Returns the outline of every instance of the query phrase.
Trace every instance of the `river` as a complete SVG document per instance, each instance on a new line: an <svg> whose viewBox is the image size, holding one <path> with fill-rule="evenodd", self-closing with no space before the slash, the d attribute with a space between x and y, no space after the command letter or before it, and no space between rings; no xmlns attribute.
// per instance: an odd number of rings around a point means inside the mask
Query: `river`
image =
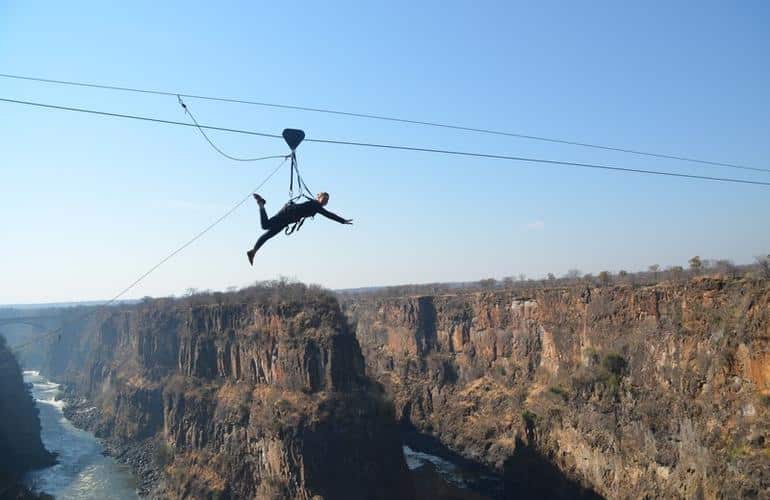
<svg viewBox="0 0 770 500"><path fill-rule="evenodd" d="M57 400L59 385L43 377L36 371L24 371L24 381L33 384L32 392L39 410L42 429L42 441L48 450L58 454L58 463L51 467L30 473L27 477L27 484L36 491L44 492L54 496L58 500L120 500L137 499L136 481L128 466L119 463L112 458L103 455L103 446L93 434L76 428L65 418L62 411L64 402Z"/></svg>
<svg viewBox="0 0 770 500"><path fill-rule="evenodd" d="M58 500L138 500L137 483L128 466L102 454L104 449L101 443L92 433L78 429L67 420L63 413L64 402L58 399L59 385L45 378L36 371L24 371L24 381L32 384L32 393L40 413L42 440L47 450L58 454L58 463L51 467L30 473L26 479L27 485L36 491L48 493ZM457 493L464 491L478 490L480 484L494 479L468 470L449 460L405 446L403 448L408 467L414 472L429 464L448 487L453 491L451 498L467 498ZM483 497L468 496L475 499Z"/></svg>

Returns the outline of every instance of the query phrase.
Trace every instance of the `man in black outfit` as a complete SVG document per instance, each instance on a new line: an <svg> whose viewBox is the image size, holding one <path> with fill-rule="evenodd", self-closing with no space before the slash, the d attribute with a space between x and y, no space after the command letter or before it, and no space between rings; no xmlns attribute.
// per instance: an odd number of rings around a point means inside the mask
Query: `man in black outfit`
<svg viewBox="0 0 770 500"><path fill-rule="evenodd" d="M247 251L248 260L253 266L253 260L256 253L265 242L279 233L290 225L297 223L305 218L320 214L330 219L343 224L352 224L352 219L345 219L323 208L329 202L329 194L324 191L318 194L316 199L301 203L295 204L286 204L273 218L268 218L264 206L266 202L261 196L255 193L253 195L260 209L261 227L266 231L257 241L252 250Z"/></svg>

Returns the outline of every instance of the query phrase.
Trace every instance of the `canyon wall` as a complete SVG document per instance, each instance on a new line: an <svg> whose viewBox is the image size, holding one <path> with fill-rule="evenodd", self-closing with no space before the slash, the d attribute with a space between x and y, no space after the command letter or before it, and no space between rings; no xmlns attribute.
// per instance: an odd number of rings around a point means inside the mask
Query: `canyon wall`
<svg viewBox="0 0 770 500"><path fill-rule="evenodd" d="M38 496L28 491L21 483L22 476L30 470L46 467L55 463L55 457L45 449L41 440L41 428L38 410L28 388L23 380L21 368L2 336L0 336L0 416L0 479L0 498L38 498Z"/></svg>
<svg viewBox="0 0 770 500"><path fill-rule="evenodd" d="M404 460L392 405L385 401L380 387L366 379L360 348L333 296L298 286L282 290L263 290L255 296L227 295L203 302L159 300L109 311L67 331L67 345L52 348L48 365L54 379L66 381L84 400L80 418L93 413L90 426L102 437L151 447L162 473L150 496L157 497L227 498L368 499L414 498L413 487Z"/></svg>
<svg viewBox="0 0 770 500"><path fill-rule="evenodd" d="M405 425L435 437L452 450L505 474L507 498L522 496L636 498L753 498L770 496L770 287L767 282L717 278L697 278L685 284L585 289L534 289L525 293L496 292L397 298L369 298L362 296L346 299L343 307L353 325L366 360L368 374L381 382L394 402L398 419Z"/></svg>

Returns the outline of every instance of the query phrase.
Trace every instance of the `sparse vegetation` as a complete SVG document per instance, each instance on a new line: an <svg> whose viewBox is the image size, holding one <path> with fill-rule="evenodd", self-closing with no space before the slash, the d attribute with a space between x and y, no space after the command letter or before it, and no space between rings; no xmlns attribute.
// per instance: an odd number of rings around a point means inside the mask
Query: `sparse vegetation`
<svg viewBox="0 0 770 500"><path fill-rule="evenodd" d="M621 270L614 274L609 270L602 271L596 276L573 269L558 278L553 272L537 279L528 278L522 273L497 280L489 278L473 282L459 283L443 283L411 284L360 290L347 290L335 292L343 298L362 296L378 298L448 294L482 290L499 290L503 289L525 294L537 288L550 287L558 287L573 288L587 285L594 286L609 286L615 283L634 286L651 286L667 281L678 284L694 277L710 273L723 275L734 280L746 276L765 279L770 279L770 254L766 257L757 257L755 263L750 265L736 265L728 260L706 260L699 257L690 259L688 270L679 265L671 266L664 271L659 264L650 265L645 271L633 272L626 270Z"/></svg>
<svg viewBox="0 0 770 500"><path fill-rule="evenodd" d="M571 269L566 273L565 278L568 280L576 280L580 278L582 274L579 270L575 269Z"/></svg>
<svg viewBox="0 0 770 500"><path fill-rule="evenodd" d="M181 306L205 306L214 304L224 306L258 302L269 306L273 306L281 304L289 307L293 304L306 304L311 303L330 304L336 302L335 296L329 291L318 285L308 285L283 277L277 280L256 282L253 286L246 287L231 293L213 292L209 290L201 291L189 287L184 296L178 298L168 297L151 300L147 298L141 302L139 306L148 306L157 309L170 309Z"/></svg>
<svg viewBox="0 0 770 500"><path fill-rule="evenodd" d="M496 288L497 281L493 278L486 278L488 279L483 279L478 282L478 287L482 290L491 290Z"/></svg>
<svg viewBox="0 0 770 500"><path fill-rule="evenodd" d="M565 401L569 399L569 392L565 389L560 386L553 386L549 388L549 392L564 399Z"/></svg>
<svg viewBox="0 0 770 500"><path fill-rule="evenodd" d="M702 262L700 257L696 255L696 256L692 257L688 262L689 264L690 270L696 274L699 274L703 268L703 262Z"/></svg>
<svg viewBox="0 0 770 500"><path fill-rule="evenodd" d="M610 373L614 375L621 376L625 371L627 367L627 363L625 359L620 355L616 353L609 353L604 356L602 363L602 367Z"/></svg>
<svg viewBox="0 0 770 500"><path fill-rule="evenodd" d="M739 445L737 446L733 446L728 449L728 455L731 461L734 461L741 457L748 455L750 451L748 447L744 445Z"/></svg>
<svg viewBox="0 0 770 500"><path fill-rule="evenodd" d="M670 280L676 283L680 282L684 279L685 275L684 268L681 266L672 266L668 271L668 275Z"/></svg>
<svg viewBox="0 0 770 500"><path fill-rule="evenodd" d="M593 348L589 348L584 351L584 358L587 360L586 365L579 370L572 376L571 381L573 389L577 391L582 391L586 389L593 391L596 385L600 384L607 388L610 392L616 394L620 387L621 381L627 370L627 361L619 354L612 352L601 354Z"/></svg>
<svg viewBox="0 0 770 500"><path fill-rule="evenodd" d="M171 445L170 445L164 441L159 443L154 447L155 454L154 456L155 462L159 467L164 468L168 465L173 461L174 451Z"/></svg>
<svg viewBox="0 0 770 500"><path fill-rule="evenodd" d="M526 426L530 428L535 426L539 417L533 412L527 409L524 409L521 414L522 419Z"/></svg>
<svg viewBox="0 0 770 500"><path fill-rule="evenodd" d="M731 278L736 278L738 275L738 269L731 260L726 259L716 260L716 262L714 265L715 270L721 274L723 274Z"/></svg>
<svg viewBox="0 0 770 500"><path fill-rule="evenodd" d="M584 356L588 361L588 365L593 366L598 365L600 360L600 356L597 350L591 347L589 347L584 350Z"/></svg>
<svg viewBox="0 0 770 500"><path fill-rule="evenodd" d="M600 294L593 294L589 307L589 313L592 321L608 320L611 321L612 317L615 313L615 305L610 294L602 293Z"/></svg>
<svg viewBox="0 0 770 500"><path fill-rule="evenodd" d="M764 279L770 279L770 254L760 257L756 257L755 260L760 276Z"/></svg>

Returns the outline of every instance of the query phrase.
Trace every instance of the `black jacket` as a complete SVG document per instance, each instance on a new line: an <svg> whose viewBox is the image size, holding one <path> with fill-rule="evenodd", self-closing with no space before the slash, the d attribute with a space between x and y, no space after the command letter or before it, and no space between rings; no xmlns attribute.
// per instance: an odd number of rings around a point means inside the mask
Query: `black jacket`
<svg viewBox="0 0 770 500"><path fill-rule="evenodd" d="M318 214L340 223L346 223L345 219L329 211L324 209L322 205L316 200L312 200L301 203L288 203L274 216L274 220L279 221L283 225L287 225L295 223L304 218L312 217Z"/></svg>

